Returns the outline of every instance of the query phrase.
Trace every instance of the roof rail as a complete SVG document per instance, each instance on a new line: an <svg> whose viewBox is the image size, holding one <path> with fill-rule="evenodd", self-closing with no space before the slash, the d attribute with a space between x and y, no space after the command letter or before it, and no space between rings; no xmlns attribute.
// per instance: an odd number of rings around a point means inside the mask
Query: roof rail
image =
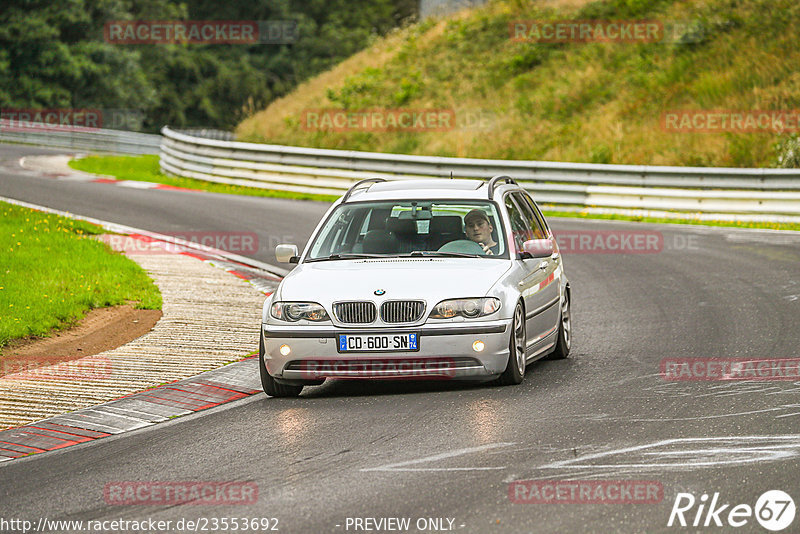
<svg viewBox="0 0 800 534"><path fill-rule="evenodd" d="M494 189L497 182L501 181L506 184L511 184L518 185L516 181L512 178L508 176L504 175L498 175L490 179L488 185L488 198L491 200L493 197Z"/></svg>
<svg viewBox="0 0 800 534"><path fill-rule="evenodd" d="M369 178L367 179L361 180L351 186L342 199L342 203L345 203L351 195L360 186L367 183L372 183L385 182L386 180L382 178Z"/></svg>

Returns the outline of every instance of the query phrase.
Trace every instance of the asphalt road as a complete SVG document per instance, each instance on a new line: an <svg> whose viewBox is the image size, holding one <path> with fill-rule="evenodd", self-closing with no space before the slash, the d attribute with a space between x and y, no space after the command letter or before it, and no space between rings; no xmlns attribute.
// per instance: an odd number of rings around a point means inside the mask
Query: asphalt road
<svg viewBox="0 0 800 534"><path fill-rule="evenodd" d="M565 251L564 259L573 290L574 345L570 359L532 364L522 385L502 388L444 383L330 381L294 399L273 399L260 395L126 435L0 464L0 518L31 520L170 520L170 531L178 532L176 521L205 518L210 532L215 518L277 518L279 532L384 532L363 519L410 518L409 532L436 531L437 524L419 518L443 518L441 529L463 532L657 532L661 531L768 532L751 516L740 529L727 524L729 511L738 503L753 506L766 490L782 490L800 499L800 381L667 381L658 374L664 358L797 358L800 331L800 235L720 229L552 219L555 232L656 232L662 245L645 253L598 253L598 249ZM0 179L0 195L153 230L258 231L260 236L290 235L301 245L326 206L307 202L162 191L138 191L105 185L62 182L4 171ZM256 502L213 506L109 505L104 500L104 487L122 481L252 481L259 487ZM648 481L663 488L661 502L616 504L516 503L509 498L509 482L522 480ZM719 516L725 527L704 526L708 502L696 528L692 526L703 493L711 499L731 505ZM667 526L676 495L690 492L699 502L684 514L690 527ZM26 149L0 147L6 159ZM800 518L783 532L800 532ZM265 249L257 254L262 261L275 261Z"/></svg>

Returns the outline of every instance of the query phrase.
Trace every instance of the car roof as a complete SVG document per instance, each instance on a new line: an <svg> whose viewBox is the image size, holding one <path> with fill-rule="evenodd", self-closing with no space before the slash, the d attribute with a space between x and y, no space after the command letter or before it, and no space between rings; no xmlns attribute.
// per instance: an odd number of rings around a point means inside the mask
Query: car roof
<svg viewBox="0 0 800 534"><path fill-rule="evenodd" d="M396 180L377 182L356 190L347 198L347 202L357 202L387 200L428 199L444 199L489 200L486 181L465 179L398 179ZM495 189L494 196L509 188L517 190L521 187L514 185L498 184Z"/></svg>

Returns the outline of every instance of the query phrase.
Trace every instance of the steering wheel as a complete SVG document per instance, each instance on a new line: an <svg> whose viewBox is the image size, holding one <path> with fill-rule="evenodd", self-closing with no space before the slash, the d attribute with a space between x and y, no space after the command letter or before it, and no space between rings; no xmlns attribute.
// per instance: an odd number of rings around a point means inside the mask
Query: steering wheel
<svg viewBox="0 0 800 534"><path fill-rule="evenodd" d="M486 254L481 246L476 242L469 240L455 240L445 244L438 249L439 252L449 252L486 255Z"/></svg>

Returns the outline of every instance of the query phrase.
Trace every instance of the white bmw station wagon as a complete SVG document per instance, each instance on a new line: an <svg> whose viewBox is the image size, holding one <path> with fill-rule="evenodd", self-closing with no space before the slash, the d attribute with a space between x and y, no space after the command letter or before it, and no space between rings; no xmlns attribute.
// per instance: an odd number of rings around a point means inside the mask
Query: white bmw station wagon
<svg viewBox="0 0 800 534"><path fill-rule="evenodd" d="M504 385L521 383L528 363L544 357L566 358L571 345L570 287L556 241L537 205L523 188L507 176L498 176L486 181L453 179L397 180L367 179L356 184L330 208L313 233L302 255L294 244L277 245L277 261L297 264L263 305L260 344L260 373L264 391L272 397L298 396L305 385L320 385L326 378L407 379L462 379L491 381Z"/></svg>

